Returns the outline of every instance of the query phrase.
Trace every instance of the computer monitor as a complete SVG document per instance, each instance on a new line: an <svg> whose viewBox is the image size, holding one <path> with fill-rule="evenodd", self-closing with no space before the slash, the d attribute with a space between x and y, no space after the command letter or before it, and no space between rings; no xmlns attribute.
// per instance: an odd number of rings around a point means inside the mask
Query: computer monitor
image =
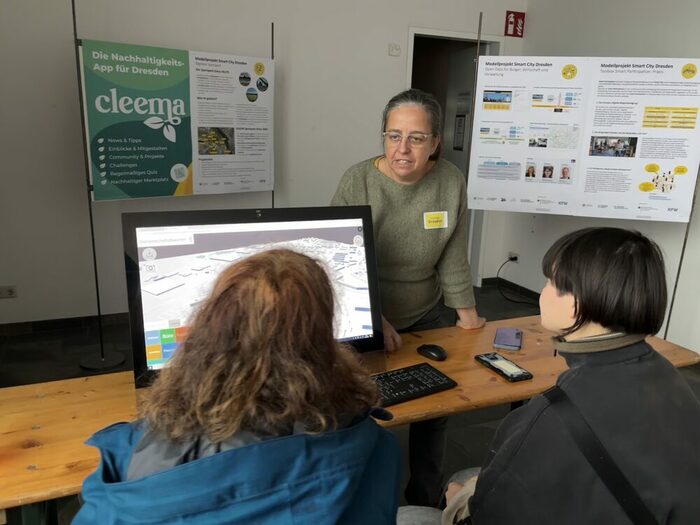
<svg viewBox="0 0 700 525"><path fill-rule="evenodd" d="M275 248L287 248L304 253L323 262L329 273L335 292L337 307L334 331L338 341L350 343L361 352L380 349L383 345L383 339L370 208L366 206L152 212L123 214L122 221L134 370L137 386L145 386L168 361L186 336L188 324L198 306L209 294L215 280L222 270L236 261L258 252Z"/></svg>

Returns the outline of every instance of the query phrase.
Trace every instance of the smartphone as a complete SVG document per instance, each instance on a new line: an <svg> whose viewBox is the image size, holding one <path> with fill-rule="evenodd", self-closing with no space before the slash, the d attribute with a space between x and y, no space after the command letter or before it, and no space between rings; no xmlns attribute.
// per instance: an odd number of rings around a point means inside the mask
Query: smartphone
<svg viewBox="0 0 700 525"><path fill-rule="evenodd" d="M497 328L493 344L494 347L511 351L517 351L521 349L522 345L522 339L523 335L522 330L515 328Z"/></svg>
<svg viewBox="0 0 700 525"><path fill-rule="evenodd" d="M533 375L528 371L522 368L506 358L495 352L490 353L475 355L475 359L480 363L501 375L510 382L514 382L532 379Z"/></svg>

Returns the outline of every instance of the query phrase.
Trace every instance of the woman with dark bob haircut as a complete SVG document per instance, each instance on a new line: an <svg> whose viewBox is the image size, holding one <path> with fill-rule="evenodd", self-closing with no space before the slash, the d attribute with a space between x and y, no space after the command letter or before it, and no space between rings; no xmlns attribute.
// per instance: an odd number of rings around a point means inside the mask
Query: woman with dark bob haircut
<svg viewBox="0 0 700 525"><path fill-rule="evenodd" d="M399 471L398 446L394 437L367 416L377 399L377 389L350 349L339 346L333 335L334 297L329 278L319 263L307 256L287 250L273 250L248 257L225 270L194 317L187 338L144 397L141 409L142 421L116 424L99 432L89 441L103 453L100 467L84 482L83 495L85 502L74 523L293 523L394 523Z"/></svg>
<svg viewBox="0 0 700 525"><path fill-rule="evenodd" d="M544 256L542 267L547 280L540 297L542 327L555 332L554 345L570 369L559 376L556 387L509 414L498 428L484 465L476 480L463 470L447 488L448 503L441 522L566 524L617 523L654 524L695 524L700 516L700 403L680 373L644 340L663 325L667 296L663 257L657 245L638 232L615 228L591 228L573 232L556 241ZM416 513L432 513L439 524L441 517L438 510L408 508L399 510L399 524L414 523ZM582 451L591 449L592 463ZM603 453L590 444L598 440Z"/></svg>

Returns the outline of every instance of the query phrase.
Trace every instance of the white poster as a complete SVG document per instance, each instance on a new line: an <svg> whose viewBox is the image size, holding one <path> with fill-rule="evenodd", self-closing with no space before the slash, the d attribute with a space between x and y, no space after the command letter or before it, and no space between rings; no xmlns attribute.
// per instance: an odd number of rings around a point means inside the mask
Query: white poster
<svg viewBox="0 0 700 525"><path fill-rule="evenodd" d="M542 57L480 57L468 186L469 206L476 209L683 222L689 219L700 157L700 132L697 125L700 91L697 68L700 61L691 59Z"/></svg>
<svg viewBox="0 0 700 525"><path fill-rule="evenodd" d="M194 193L220 193L273 190L273 67L272 60L190 51L190 80L192 92L192 121L197 124L192 127L194 150Z"/></svg>

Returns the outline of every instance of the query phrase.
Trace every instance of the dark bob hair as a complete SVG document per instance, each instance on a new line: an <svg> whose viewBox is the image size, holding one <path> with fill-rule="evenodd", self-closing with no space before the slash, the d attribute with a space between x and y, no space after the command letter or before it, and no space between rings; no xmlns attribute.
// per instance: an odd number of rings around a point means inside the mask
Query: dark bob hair
<svg viewBox="0 0 700 525"><path fill-rule="evenodd" d="M660 249L655 243L638 232L617 228L605 227L582 229L566 235L555 242L546 253L542 262L543 273L561 293L570 293L576 298L576 319L574 324L564 331L564 335L570 334L591 321L611 330L633 334L656 334L663 324L667 300L667 293L664 262Z"/></svg>

